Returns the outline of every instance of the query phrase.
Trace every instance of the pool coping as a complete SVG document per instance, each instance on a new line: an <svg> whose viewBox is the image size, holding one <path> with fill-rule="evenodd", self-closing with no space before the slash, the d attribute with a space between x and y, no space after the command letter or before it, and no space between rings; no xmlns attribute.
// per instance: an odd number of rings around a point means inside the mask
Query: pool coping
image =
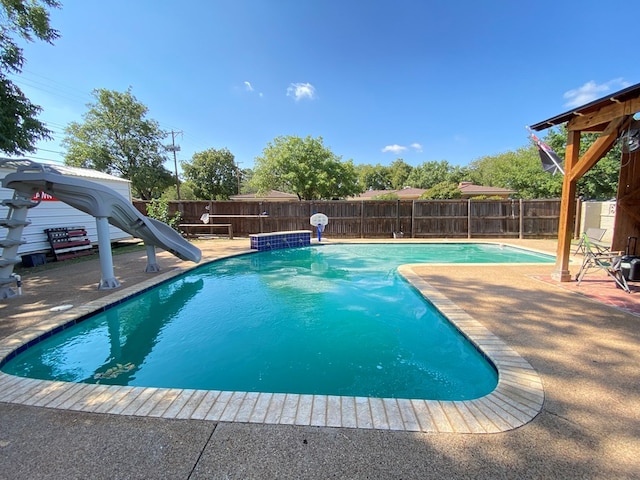
<svg viewBox="0 0 640 480"><path fill-rule="evenodd" d="M450 401L246 392L99 385L41 380L19 377L0 372L0 402L95 413L232 422L353 428L435 433L499 433L517 428L531 421L541 411L544 401L544 392L541 378L528 362L504 342L417 274L414 268L422 264L405 264L398 268L399 273L476 346L498 370L498 384L492 392L478 399L459 401ZM199 266L186 269L174 269L100 299L61 313L0 341L0 364L15 352L54 330L128 298Z"/></svg>

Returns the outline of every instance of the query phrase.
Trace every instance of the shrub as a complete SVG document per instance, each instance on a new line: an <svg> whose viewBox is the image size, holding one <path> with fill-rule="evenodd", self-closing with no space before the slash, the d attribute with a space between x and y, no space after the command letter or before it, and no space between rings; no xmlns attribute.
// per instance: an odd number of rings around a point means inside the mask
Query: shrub
<svg viewBox="0 0 640 480"><path fill-rule="evenodd" d="M179 231L178 226L181 220L181 215L178 210L172 217L169 213L169 205L167 199L152 199L147 205L147 216L167 224L177 231Z"/></svg>

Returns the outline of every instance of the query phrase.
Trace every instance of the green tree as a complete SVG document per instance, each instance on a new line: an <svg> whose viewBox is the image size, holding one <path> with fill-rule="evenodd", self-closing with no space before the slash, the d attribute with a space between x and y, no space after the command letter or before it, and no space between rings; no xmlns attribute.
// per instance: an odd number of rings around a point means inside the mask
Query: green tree
<svg viewBox="0 0 640 480"><path fill-rule="evenodd" d="M192 183L188 181L180 181L180 199L178 199L176 185L174 184L170 186L164 191L160 197L160 199L171 201L182 200L187 201L194 200L198 200L198 198L194 192Z"/></svg>
<svg viewBox="0 0 640 480"><path fill-rule="evenodd" d="M520 198L556 198L561 195L562 183L562 175L551 175L542 169L537 149L534 145L520 148L516 151L510 151L497 155L484 157L472 162L469 168L469 177L474 183L485 186L491 186L511 189L517 192L513 197Z"/></svg>
<svg viewBox="0 0 640 480"><path fill-rule="evenodd" d="M405 162L404 160L399 158L392 162L388 168L390 184L390 188L394 190L398 190L408 186L407 179L411 173L413 169L413 167Z"/></svg>
<svg viewBox="0 0 640 480"><path fill-rule="evenodd" d="M19 155L36 150L35 145L39 140L51 139L50 130L36 118L42 109L30 101L17 85L7 78L7 73L18 74L22 72L24 61L23 51L18 45L14 37L20 37L27 41L41 40L51 44L59 37L59 32L50 26L48 8L58 8L61 4L54 0L0 0L0 151L10 154Z"/></svg>
<svg viewBox="0 0 640 480"><path fill-rule="evenodd" d="M457 199L462 197L462 193L458 186L458 182L443 181L433 186L425 191L420 197L422 199Z"/></svg>
<svg viewBox="0 0 640 480"><path fill-rule="evenodd" d="M443 182L458 183L461 179L463 172L460 168L450 165L448 161L444 160L440 161L430 161L413 168L406 181L410 187L428 189Z"/></svg>
<svg viewBox="0 0 640 480"><path fill-rule="evenodd" d="M577 188L577 193L585 199L596 200L608 200L617 198L617 191L621 162L621 158L615 158L615 154L610 153L604 157L578 181Z"/></svg>
<svg viewBox="0 0 640 480"><path fill-rule="evenodd" d="M170 226L177 231L179 231L178 225L179 226L181 219L181 215L180 211L176 211L172 217L169 212L169 207L168 200L160 198L158 199L152 199L147 205L147 216L163 222Z"/></svg>
<svg viewBox="0 0 640 480"><path fill-rule="evenodd" d="M256 193L256 190L254 186L252 186L252 179L254 175L253 169L249 168L245 169L241 169L240 174L240 194L245 194Z"/></svg>
<svg viewBox="0 0 640 480"><path fill-rule="evenodd" d="M66 129L63 144L67 149L64 162L68 165L94 169L116 175L130 180L135 195L146 200L159 197L166 188L174 182L172 174L163 165L167 159L162 141L167 135L155 120L147 119L148 108L136 99L129 88L125 93L104 89L96 89L92 93L96 101L87 105L89 109L83 116L84 123L71 122Z"/></svg>
<svg viewBox="0 0 640 480"><path fill-rule="evenodd" d="M273 189L296 194L300 200L332 199L349 197L363 191L358 184L356 170L352 161L342 162L341 158L332 153L330 149L324 146L322 137L314 138L308 136L304 139L296 136L280 136L271 141L263 151L263 155L256 158L254 172L251 184L259 192L263 193Z"/></svg>
<svg viewBox="0 0 640 480"><path fill-rule="evenodd" d="M581 196L586 199L597 200L608 200L617 196L617 190L622 152L619 143L616 143L611 150L590 169L577 183L577 195ZM564 160L567 136L567 129L565 124L558 129L550 129L544 140L559 156L560 158ZM580 144L580 155L584 154L596 140L599 136L599 133L581 133Z"/></svg>
<svg viewBox="0 0 640 480"><path fill-rule="evenodd" d="M391 185L390 172L389 168L378 164L374 166L367 164L356 165L356 171L358 175L358 180L359 184L363 190L384 190L391 189Z"/></svg>
<svg viewBox="0 0 640 480"><path fill-rule="evenodd" d="M398 194L395 192L391 192L387 193L382 193L378 195L373 196L371 200L384 200L388 201L393 200L398 200L399 198Z"/></svg>
<svg viewBox="0 0 640 480"><path fill-rule="evenodd" d="M238 193L238 187L240 171L237 169L234 156L229 150L225 148L217 150L212 148L201 152L195 153L192 158L192 162L183 162L182 166L185 178L191 182L196 196L201 199L210 200L226 200L231 195Z"/></svg>

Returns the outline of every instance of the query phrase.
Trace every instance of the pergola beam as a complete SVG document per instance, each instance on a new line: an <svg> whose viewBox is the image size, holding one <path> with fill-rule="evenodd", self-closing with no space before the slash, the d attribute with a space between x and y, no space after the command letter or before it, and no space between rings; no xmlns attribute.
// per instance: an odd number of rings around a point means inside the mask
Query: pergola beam
<svg viewBox="0 0 640 480"><path fill-rule="evenodd" d="M614 103L603 107L593 112L580 115L578 115L570 120L567 125L568 131L603 131L600 127L609 123L615 119L627 116L631 116L640 110L640 98L636 98L622 103Z"/></svg>
<svg viewBox="0 0 640 480"><path fill-rule="evenodd" d="M571 180L576 181L580 179L587 172L612 148L618 137L620 130L628 125L632 118L631 116L613 118L599 138L598 138L578 161L571 172L566 170L566 174L571 176ZM574 129L570 131L580 131Z"/></svg>

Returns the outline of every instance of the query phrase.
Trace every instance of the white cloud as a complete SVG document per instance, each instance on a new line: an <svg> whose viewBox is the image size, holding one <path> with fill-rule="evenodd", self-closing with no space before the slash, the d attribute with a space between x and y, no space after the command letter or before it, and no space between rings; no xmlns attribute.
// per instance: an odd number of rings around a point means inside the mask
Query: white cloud
<svg viewBox="0 0 640 480"><path fill-rule="evenodd" d="M253 93L255 92L255 89L253 85L248 81L245 81L243 82L244 90L248 92ZM262 98L263 97L263 93L261 92L256 92L258 96Z"/></svg>
<svg viewBox="0 0 640 480"><path fill-rule="evenodd" d="M407 147L395 144L391 145L389 145L385 146L382 150L383 153L391 152L397 154L398 154L408 149L407 148Z"/></svg>
<svg viewBox="0 0 640 480"><path fill-rule="evenodd" d="M390 153L398 154L407 150L410 148L418 152L423 152L423 147L420 143L414 142L408 147L402 145L394 144L385 146L381 151L384 153L392 152Z"/></svg>
<svg viewBox="0 0 640 480"><path fill-rule="evenodd" d="M618 78L602 84L597 84L593 81L589 81L580 87L565 92L563 96L567 101L564 105L570 107L577 107L588 103L601 97L606 93L615 89L616 90L631 85L622 78Z"/></svg>
<svg viewBox="0 0 640 480"><path fill-rule="evenodd" d="M301 100L306 98L311 100L316 97L316 90L314 86L309 83L291 83L287 89L287 96L293 97L297 101Z"/></svg>

